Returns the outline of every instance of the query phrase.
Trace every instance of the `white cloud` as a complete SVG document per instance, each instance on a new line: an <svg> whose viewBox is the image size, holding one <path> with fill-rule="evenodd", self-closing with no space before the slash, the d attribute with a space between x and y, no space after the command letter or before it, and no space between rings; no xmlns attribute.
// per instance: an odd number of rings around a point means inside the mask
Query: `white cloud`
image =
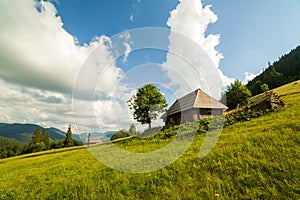
<svg viewBox="0 0 300 200"><path fill-rule="evenodd" d="M252 80L257 76L262 73L262 71L258 72L260 73L254 74L247 72L244 73L244 80L241 82L245 85L250 81Z"/></svg>
<svg viewBox="0 0 300 200"><path fill-rule="evenodd" d="M13 123L17 122L22 123L35 123L45 127L50 127L54 126L63 130L67 129L68 124L72 124L71 100L70 96L67 96L59 93L48 91L44 91L37 89L30 88L21 86L13 85L2 80L0 80L0 107L1 111L0 114L0 118L2 122Z"/></svg>
<svg viewBox="0 0 300 200"><path fill-rule="evenodd" d="M131 14L129 19L132 23L134 19L134 18L133 14Z"/></svg>
<svg viewBox="0 0 300 200"><path fill-rule="evenodd" d="M0 26L0 54L1 64L0 78L12 83L16 83L22 85L65 93L71 93L74 81L81 66L89 55L96 48L100 46L108 52L106 45L107 39L105 36L98 37L89 44L80 46L77 42L75 37L71 35L63 28L63 24L60 17L55 15L58 13L52 3L40 1L41 13L36 8L37 2L31 0L15 1L17 0L7 1L1 1L0 11L1 15ZM107 59L106 56L100 59Z"/></svg>
<svg viewBox="0 0 300 200"><path fill-rule="evenodd" d="M228 86L233 83L235 83L233 82L237 79L229 77L223 74L223 72L219 69L218 68L220 78L221 78L223 85L224 89L227 85Z"/></svg>
<svg viewBox="0 0 300 200"><path fill-rule="evenodd" d="M125 47L123 58L123 63L126 63L127 61L127 59L132 50L132 49L130 45L134 43L133 42L131 38L131 36L129 32L130 31L125 31L119 35L118 38L120 38L123 42L124 40L123 45L124 49ZM121 49L120 50L123 52ZM118 54L117 57L119 56Z"/></svg>
<svg viewBox="0 0 300 200"><path fill-rule="evenodd" d="M123 45L125 48L124 56L123 61L125 64L127 61L127 59L130 53L131 53L131 49L132 50L130 45L126 42L124 42Z"/></svg>
<svg viewBox="0 0 300 200"><path fill-rule="evenodd" d="M220 35L213 35L211 34L207 36L205 34L208 25L217 21L217 16L211 11L210 6L203 6L200 0L180 0L180 2L176 9L170 12L170 17L168 20L167 25L171 28L169 52L167 56L167 60L164 66L171 80L171 85L180 85L179 96L191 90L199 87L203 90L217 98L219 98L221 93L221 87L231 81L231 79L225 76L218 67L220 61L224 56L214 48L219 44ZM185 57L190 62L187 62L175 55L171 52L181 52L181 55ZM178 33L183 35L187 38L178 35ZM198 48L195 46L199 45Z"/></svg>
<svg viewBox="0 0 300 200"><path fill-rule="evenodd" d="M79 96L83 102L85 98L84 94L85 90L90 90L89 80L93 78L98 78L105 72L109 75L101 78L101 89L97 95L107 99L111 92L111 89L119 79L121 70L115 66L113 53L110 51L111 43L110 38L105 36L96 37L89 44L79 45L75 37L68 33L63 27L63 23L52 3L42 1L39 3L32 0L2 0L0 4L0 85L1 90L0 99L0 121L7 122L35 123L46 126L55 126L64 130L66 129L66 124L73 124L72 101L71 93L72 95L73 85L82 66L90 64L91 72L86 72L86 80L81 80L81 87L77 88L81 92ZM84 128L88 129L96 125L91 122L84 124ZM85 116L84 113L78 113L81 119L89 119L89 116ZM107 109L107 104L100 104L100 109ZM129 48L127 52L129 55Z"/></svg>

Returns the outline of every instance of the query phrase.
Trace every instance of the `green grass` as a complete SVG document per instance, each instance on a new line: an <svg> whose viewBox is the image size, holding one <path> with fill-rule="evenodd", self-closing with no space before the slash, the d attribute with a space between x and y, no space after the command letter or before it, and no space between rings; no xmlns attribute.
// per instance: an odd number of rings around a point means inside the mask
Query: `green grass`
<svg viewBox="0 0 300 200"><path fill-rule="evenodd" d="M137 174L121 172L107 167L95 159L86 149L81 147L49 151L0 160L0 199L300 199L300 81L282 87L275 90L285 102L286 106L278 111L247 122L239 123L225 128L213 150L202 160L198 156L204 135L197 135L192 145L177 161L162 169L154 172ZM148 152L164 146L168 141L159 139L139 140L135 140L120 142L118 146L133 152Z"/></svg>

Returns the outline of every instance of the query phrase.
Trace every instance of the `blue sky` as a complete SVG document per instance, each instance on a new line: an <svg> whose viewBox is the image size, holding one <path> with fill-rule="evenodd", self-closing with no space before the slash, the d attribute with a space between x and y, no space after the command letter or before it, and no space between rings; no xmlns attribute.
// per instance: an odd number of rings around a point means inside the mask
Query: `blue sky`
<svg viewBox="0 0 300 200"><path fill-rule="evenodd" d="M147 80L146 75L157 78L164 74L156 74L164 71L168 77L163 76L159 79L164 81L164 91L170 105L174 99L171 89L179 90L178 94L184 94L207 83L209 85L218 85L213 75L218 74L227 84L236 79L243 81L248 80L267 66L268 62L274 62L281 56L300 44L300 0L264 0L240 1L202 0L178 0L55 0L48 1L32 0L0 0L0 122L15 123L35 123L47 127L53 126L65 130L72 124L78 128L77 132L115 130L129 127L130 123L135 123L126 103L134 91L126 84L122 85L120 79L134 76L137 82ZM162 32L170 38L155 38L165 46L169 45L169 49L144 49L140 51L133 51L136 45L133 41L134 37L134 29L143 27L156 27L165 28ZM116 37L124 39L123 43L124 57L116 57L118 52L112 52L112 42ZM179 49L183 50L184 57L196 62L186 63L171 53ZM101 76L101 84L97 91L93 88L88 88ZM179 39L173 34L177 31L192 40ZM198 72L212 75L204 80L196 76ZM151 39L150 31L146 29L144 40ZM191 88L183 89L186 82L194 84ZM78 96L74 97L73 90L76 83L78 92ZM191 40L203 49L197 49ZM199 66L194 72L192 66ZM112 102L111 97L119 98ZM151 66L157 70L148 70ZM96 95L96 100L90 98ZM74 114L78 119L74 121Z"/></svg>
<svg viewBox="0 0 300 200"><path fill-rule="evenodd" d="M207 34L221 34L220 44L215 48L224 55L224 59L220 63L220 67L225 75L240 80L244 80L244 73L247 72L255 74L259 73L262 69L267 67L267 63L276 61L281 55L286 53L300 44L300 28L298 19L300 19L300 0L266 0L262 1L258 0L248 1L242 0L238 1L204 0L203 5L212 4L212 10L218 17L218 21L208 26ZM104 34L110 36L112 36L126 30L142 27L161 27L168 28L166 23L169 17L169 12L177 6L178 0L141 0L140 2L136 0L106 0L99 1L95 0L85 1L76 0L74 1L60 1L56 4L58 11L58 15L62 17L65 29L78 38L80 43L87 43L95 36ZM130 15L133 15L133 21L130 21Z"/></svg>

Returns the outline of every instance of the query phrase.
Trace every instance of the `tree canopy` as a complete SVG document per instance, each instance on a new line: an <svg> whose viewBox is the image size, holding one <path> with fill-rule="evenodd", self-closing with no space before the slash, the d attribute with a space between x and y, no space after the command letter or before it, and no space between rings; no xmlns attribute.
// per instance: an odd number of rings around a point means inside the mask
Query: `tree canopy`
<svg viewBox="0 0 300 200"><path fill-rule="evenodd" d="M26 150L29 152L37 152L45 150L49 150L51 144L49 135L44 129L42 133L38 127L33 134L31 140L29 144L29 148Z"/></svg>
<svg viewBox="0 0 300 200"><path fill-rule="evenodd" d="M272 64L269 61L268 66L268 68L266 69L252 80L248 82L247 86L250 90L253 95L255 95L263 92L261 86L263 84L267 84L269 89L273 89L280 86L300 79L300 46L298 46L298 47L294 49L289 53L280 57L278 61L277 61Z"/></svg>
<svg viewBox="0 0 300 200"><path fill-rule="evenodd" d="M70 147L74 146L74 142L72 138L72 136L71 125L70 125L66 134L66 137L63 142L65 147Z"/></svg>
<svg viewBox="0 0 300 200"><path fill-rule="evenodd" d="M228 86L226 90L225 95L223 95L222 100L223 104L225 102L225 98L226 98L226 102L229 109L232 109L236 107L238 103L242 102L251 97L251 93L249 89L240 82L241 81L236 80L236 81L229 86Z"/></svg>
<svg viewBox="0 0 300 200"><path fill-rule="evenodd" d="M159 114L159 113L164 112L167 106L167 103L164 96L156 86L152 84L146 84L146 85L138 89L137 93L131 97L129 101L128 102L129 107L134 110L134 111L133 115L136 120L142 124L148 124L150 130L152 120L156 119Z"/></svg>

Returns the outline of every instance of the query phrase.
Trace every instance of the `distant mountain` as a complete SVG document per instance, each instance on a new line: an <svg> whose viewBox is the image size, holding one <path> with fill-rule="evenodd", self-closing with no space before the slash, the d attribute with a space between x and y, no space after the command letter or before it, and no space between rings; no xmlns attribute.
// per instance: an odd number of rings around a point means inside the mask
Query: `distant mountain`
<svg viewBox="0 0 300 200"><path fill-rule="evenodd" d="M90 137L93 138L99 138L101 141L106 142L104 141L109 141L112 136L113 135L118 131L108 131L106 132L92 132ZM79 136L82 142L86 142L87 140L87 133L81 133L82 134L78 135L77 134L78 138Z"/></svg>
<svg viewBox="0 0 300 200"><path fill-rule="evenodd" d="M294 49L289 53L280 57L278 61L275 62L271 65L269 62L269 67L260 74L257 76L246 85L249 89L251 91L252 95L256 95L262 92L261 88L261 85L265 83L268 84L269 89L272 89L300 79L300 46L298 46L298 47Z"/></svg>
<svg viewBox="0 0 300 200"><path fill-rule="evenodd" d="M49 132L50 137L53 141L55 139L57 140L61 140L65 138L66 132L64 132L56 128L52 127L51 128L47 128L45 129L48 134ZM75 139L74 137L76 135L74 134L71 136Z"/></svg>
<svg viewBox="0 0 300 200"><path fill-rule="evenodd" d="M61 140L65 138L66 133L58 129L51 127L53 128L44 128L38 125L34 124L25 124L13 123L15 124L0 123L0 136L14 139L18 141L28 143L30 140L32 135L37 128L41 128L41 131L45 129L47 133L49 133L50 138L53 140ZM73 138L78 140L78 137L74 134L73 133Z"/></svg>

